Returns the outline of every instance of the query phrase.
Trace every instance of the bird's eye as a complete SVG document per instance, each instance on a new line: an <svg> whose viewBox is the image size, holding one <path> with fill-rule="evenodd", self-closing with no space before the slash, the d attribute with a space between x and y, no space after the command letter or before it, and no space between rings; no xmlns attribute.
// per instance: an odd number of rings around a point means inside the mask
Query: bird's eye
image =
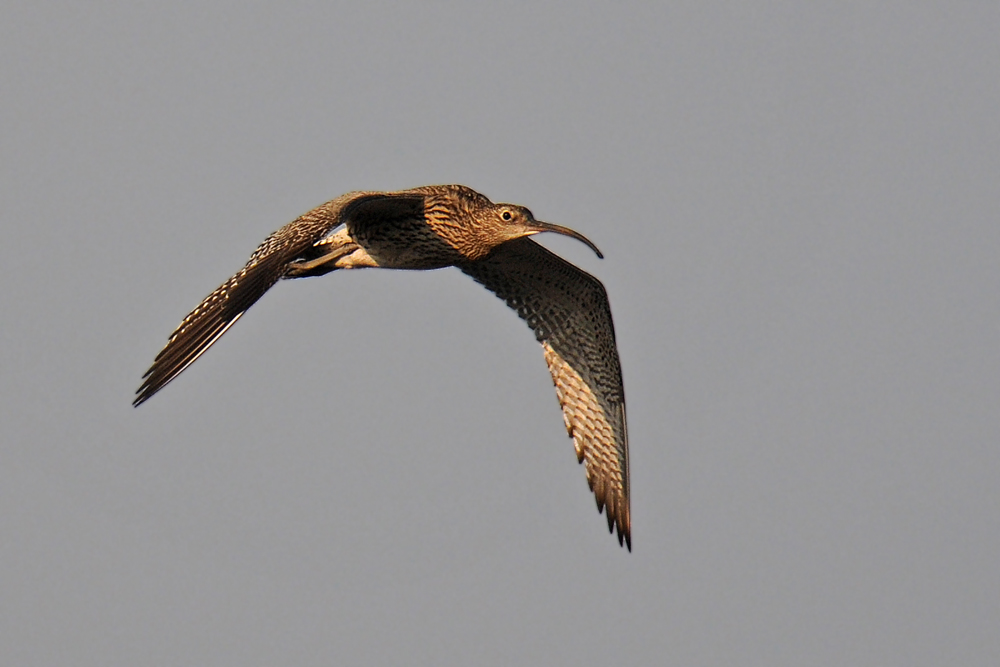
<svg viewBox="0 0 1000 667"><path fill-rule="evenodd" d="M502 220L507 221L511 221L513 217L511 212L508 210L504 210L501 214L501 216Z"/></svg>

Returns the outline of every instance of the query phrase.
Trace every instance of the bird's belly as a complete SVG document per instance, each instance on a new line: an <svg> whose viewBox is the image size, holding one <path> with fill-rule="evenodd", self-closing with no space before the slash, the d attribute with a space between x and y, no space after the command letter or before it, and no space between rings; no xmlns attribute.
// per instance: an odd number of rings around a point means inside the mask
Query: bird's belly
<svg viewBox="0 0 1000 667"><path fill-rule="evenodd" d="M416 252L409 249L374 249L366 248L366 251L379 267L388 268L418 270L427 270L441 268L455 264L459 258L456 252L454 257L446 257L430 256L425 253Z"/></svg>

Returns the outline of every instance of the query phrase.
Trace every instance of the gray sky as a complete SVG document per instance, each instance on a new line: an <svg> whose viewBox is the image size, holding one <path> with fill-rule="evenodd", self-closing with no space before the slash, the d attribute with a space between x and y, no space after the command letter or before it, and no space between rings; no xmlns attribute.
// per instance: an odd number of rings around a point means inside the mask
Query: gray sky
<svg viewBox="0 0 1000 667"><path fill-rule="evenodd" d="M248 8L245 3L16 3L5 8L0 30L0 219L0 313L0 663L12 665L649 664L688 665L984 665L1000 663L1000 32L997 3L651 3L635 4L285 3ZM129 405L142 373L185 313L236 270L269 232L342 191L459 182L590 236L608 259L567 238L540 240L601 279L611 295L628 398L634 553L620 549L599 516L565 431L540 348L515 313L459 272L356 271L278 285L202 359L140 410Z"/></svg>

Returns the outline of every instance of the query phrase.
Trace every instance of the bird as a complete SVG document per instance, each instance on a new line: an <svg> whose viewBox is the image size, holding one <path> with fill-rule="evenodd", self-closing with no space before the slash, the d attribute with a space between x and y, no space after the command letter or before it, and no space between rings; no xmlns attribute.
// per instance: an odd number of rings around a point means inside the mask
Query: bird
<svg viewBox="0 0 1000 667"><path fill-rule="evenodd" d="M137 407L147 401L192 364L280 280L321 276L339 269L378 268L425 270L455 266L500 298L528 324L542 348L568 431L600 512L605 512L609 530L631 552L629 460L623 380L609 301L602 282L527 237L547 231L578 239L603 259L600 250L582 234L566 227L536 220L530 210L520 205L497 203L465 185L433 185L397 191L353 191L314 208L268 236L253 253L244 267L210 294L182 320L145 374L132 404Z"/></svg>

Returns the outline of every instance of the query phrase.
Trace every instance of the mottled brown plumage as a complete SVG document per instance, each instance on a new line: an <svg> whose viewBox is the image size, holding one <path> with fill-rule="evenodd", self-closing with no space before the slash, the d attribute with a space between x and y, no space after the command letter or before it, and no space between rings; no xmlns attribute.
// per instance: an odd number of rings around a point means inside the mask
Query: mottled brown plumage
<svg viewBox="0 0 1000 667"><path fill-rule="evenodd" d="M606 511L609 529L617 528L619 541L631 549L628 452L624 392L612 318L605 289L599 281L526 237L547 230L577 238L602 255L588 239L567 228L535 220L528 208L509 204L494 204L484 196L462 185L426 186L397 192L352 192L312 210L269 236L256 250L244 268L218 288L181 322L144 376L133 405L143 404L196 360L278 280L323 275L337 269L373 267L424 270L456 266L501 298L528 323L542 347L579 461L586 466L588 482L595 495L599 511Z"/></svg>

